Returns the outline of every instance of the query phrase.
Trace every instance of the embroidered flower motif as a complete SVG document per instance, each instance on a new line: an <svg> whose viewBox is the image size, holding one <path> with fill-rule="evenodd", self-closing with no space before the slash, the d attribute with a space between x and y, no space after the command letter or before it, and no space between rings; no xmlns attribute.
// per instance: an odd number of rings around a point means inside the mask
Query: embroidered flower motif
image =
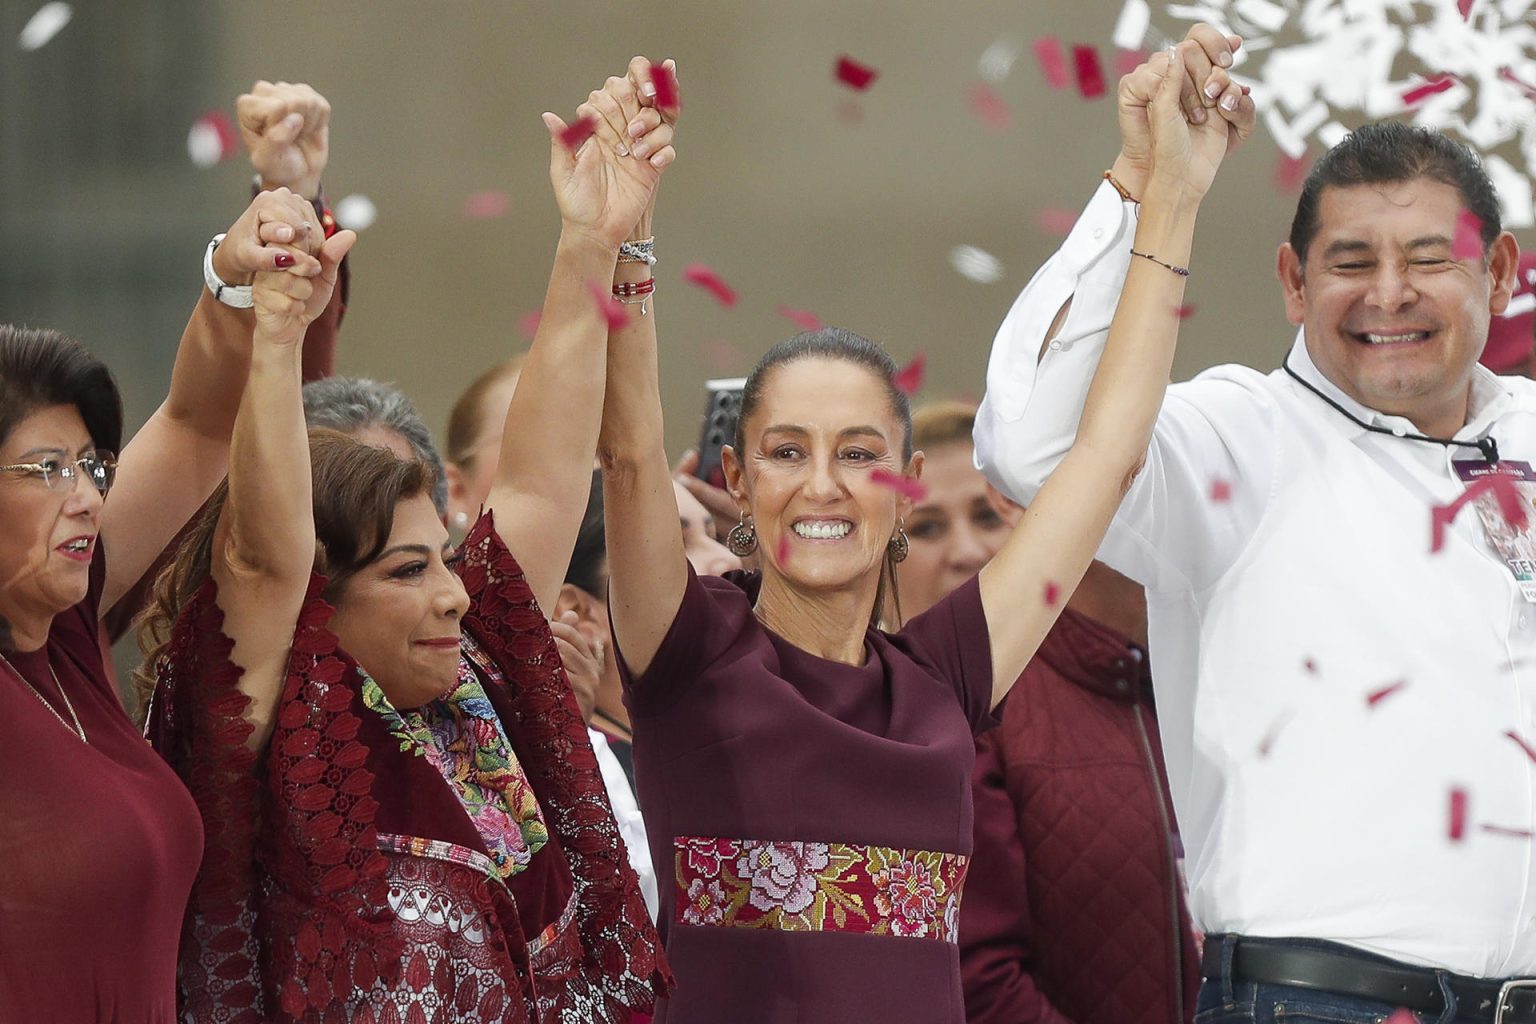
<svg viewBox="0 0 1536 1024"><path fill-rule="evenodd" d="M826 843L806 842L775 842L743 841L741 854L736 863L736 872L750 881L751 888L749 900L753 907L767 912L779 907L785 913L798 914L810 907L817 887L816 873L826 868L830 862L829 847Z"/></svg>
<svg viewBox="0 0 1536 1024"><path fill-rule="evenodd" d="M880 912L891 917L892 932L902 936L925 936L937 908L935 881L930 868L913 859L906 859L874 874L873 881L877 888L875 899L876 907Z"/></svg>
<svg viewBox="0 0 1536 1024"><path fill-rule="evenodd" d="M736 843L726 839L704 838L691 838L684 841L683 854L689 874L709 878L719 877L723 859L735 856L737 852Z"/></svg>
<svg viewBox="0 0 1536 1024"><path fill-rule="evenodd" d="M727 897L718 879L712 879L707 882L702 878L696 876L690 883L686 893L689 905L682 910L683 921L690 925L717 925L723 921L727 904Z"/></svg>

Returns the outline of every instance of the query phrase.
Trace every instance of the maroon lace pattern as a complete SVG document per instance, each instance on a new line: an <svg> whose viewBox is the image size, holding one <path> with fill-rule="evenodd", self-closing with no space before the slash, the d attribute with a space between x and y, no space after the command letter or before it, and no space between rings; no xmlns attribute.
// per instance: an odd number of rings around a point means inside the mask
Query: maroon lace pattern
<svg viewBox="0 0 1536 1024"><path fill-rule="evenodd" d="M375 792L377 759L402 755L388 742L366 743L358 669L326 627L333 610L319 597L325 580L314 578L298 621L274 734L260 764L246 745L253 727L241 716L250 700L240 693L213 581L207 582L177 620L145 731L188 784L205 819L207 853L187 911L180 968L183 1019L202 1024L258 1022L621 1022L671 987L671 979L612 815L589 742L550 631L516 562L484 515L467 538L459 570L471 599L464 649L491 684L508 736L566 853L575 885L570 907L552 932L525 944L510 894L472 862L432 854L433 842L378 834L374 821L385 792Z"/></svg>

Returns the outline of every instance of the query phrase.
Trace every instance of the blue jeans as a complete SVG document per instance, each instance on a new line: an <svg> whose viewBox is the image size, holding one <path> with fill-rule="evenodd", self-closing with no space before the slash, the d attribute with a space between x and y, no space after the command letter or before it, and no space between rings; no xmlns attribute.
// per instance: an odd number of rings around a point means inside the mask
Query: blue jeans
<svg viewBox="0 0 1536 1024"><path fill-rule="evenodd" d="M1373 1000L1290 986L1235 981L1232 976L1233 936L1207 936L1206 944L1221 943L1223 968L1218 975L1205 977L1197 1000L1195 1024L1380 1024L1399 1009L1394 1005ZM1457 1009L1455 998L1442 978L1441 986L1447 1008L1438 1016L1415 1015L1413 1019L1421 1024L1451 1024L1456 1019ZM1326 943L1294 940L1295 945L1335 948Z"/></svg>

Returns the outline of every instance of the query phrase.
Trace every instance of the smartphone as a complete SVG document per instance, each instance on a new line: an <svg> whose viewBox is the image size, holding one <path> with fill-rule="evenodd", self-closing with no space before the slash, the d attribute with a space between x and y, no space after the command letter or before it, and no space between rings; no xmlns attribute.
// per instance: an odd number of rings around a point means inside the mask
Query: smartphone
<svg viewBox="0 0 1536 1024"><path fill-rule="evenodd" d="M699 463L694 476L716 487L725 488L725 482L721 465L721 447L734 441L746 377L706 380L707 400L698 447Z"/></svg>

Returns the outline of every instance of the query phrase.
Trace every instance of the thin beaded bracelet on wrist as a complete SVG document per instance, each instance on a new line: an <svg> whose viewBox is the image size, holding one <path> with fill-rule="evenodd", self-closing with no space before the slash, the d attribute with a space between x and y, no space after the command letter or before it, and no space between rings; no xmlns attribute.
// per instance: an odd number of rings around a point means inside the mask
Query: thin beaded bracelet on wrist
<svg viewBox="0 0 1536 1024"><path fill-rule="evenodd" d="M1106 170L1103 175L1103 180L1108 181L1121 197L1123 201L1139 204L1139 200L1136 199L1124 185L1115 178L1111 170Z"/></svg>
<svg viewBox="0 0 1536 1024"><path fill-rule="evenodd" d="M1187 278L1191 275L1188 268L1169 263L1150 254L1138 251L1132 248L1130 254L1150 261L1159 265L1182 277Z"/></svg>
<svg viewBox="0 0 1536 1024"><path fill-rule="evenodd" d="M623 242L619 248L618 263L644 263L652 267L657 263L657 258L654 253L655 245L655 236L641 240L632 240Z"/></svg>

